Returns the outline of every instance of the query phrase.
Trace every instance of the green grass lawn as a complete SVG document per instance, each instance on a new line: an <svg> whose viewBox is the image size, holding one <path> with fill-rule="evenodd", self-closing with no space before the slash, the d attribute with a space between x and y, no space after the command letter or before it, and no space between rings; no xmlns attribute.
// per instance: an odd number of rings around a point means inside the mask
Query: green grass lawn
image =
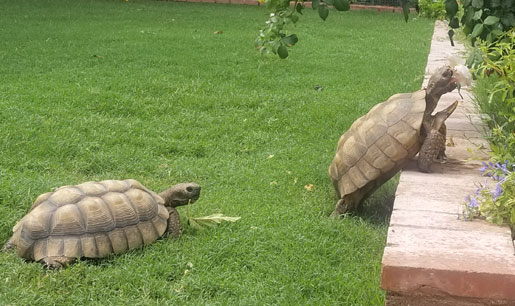
<svg viewBox="0 0 515 306"><path fill-rule="evenodd" d="M420 89L432 32L432 21L418 18L406 24L401 14L333 11L324 23L313 10L307 10L295 29L300 39L287 60L260 57L252 44L266 17L266 9L260 7L149 1L51 0L0 0L0 242L7 241L14 223L26 213L36 196L57 187L92 180L134 178L157 192L177 182L194 181L203 186L200 200L193 206L193 215L201 216L219 212L231 216L242 216L240 221L201 232L186 227L180 240L162 239L149 246L100 261L87 260L60 271L48 271L36 263L26 263L13 253L0 254L0 305L94 304L99 305L177 305L383 305L385 296L380 287L380 263L386 236L387 207L395 186L392 182L373 197L360 214L340 220L328 220L336 199L327 171L339 138L354 120L394 93ZM323 91L313 90L316 85L324 87Z"/></svg>

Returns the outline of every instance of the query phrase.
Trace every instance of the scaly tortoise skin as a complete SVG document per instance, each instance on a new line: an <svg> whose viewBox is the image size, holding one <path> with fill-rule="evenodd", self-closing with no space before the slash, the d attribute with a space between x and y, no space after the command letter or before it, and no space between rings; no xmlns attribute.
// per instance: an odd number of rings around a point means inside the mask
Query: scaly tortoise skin
<svg viewBox="0 0 515 306"><path fill-rule="evenodd" d="M434 161L442 161L446 159L445 148L446 150L446 128L445 121L454 111L457 108L458 102L456 101L447 108L437 113L432 117L431 124L431 129L429 132L420 149L417 163L419 170L426 173L431 172L431 166Z"/></svg>
<svg viewBox="0 0 515 306"><path fill-rule="evenodd" d="M442 95L456 89L456 81L453 77L454 70L450 67L446 66L439 69L430 79L427 88L411 93L396 94L386 101L376 105L364 116L356 120L346 132L340 138L335 156L329 168L329 173L339 199L331 216L336 217L356 209L359 204L385 182L395 175L405 164L408 160L414 157L418 152L431 129L432 113Z"/></svg>
<svg viewBox="0 0 515 306"><path fill-rule="evenodd" d="M16 247L18 255L26 259L44 263L51 268L59 268L67 265L82 257L91 258L103 258L113 253L118 254L151 243L167 233L177 238L181 232L179 216L175 207L195 202L200 194L200 186L193 183L185 183L179 184L159 194L149 190L136 180L109 180L98 182L88 182L74 186L64 186L54 191L43 194L38 197L30 210L13 228L13 235L2 250Z"/></svg>

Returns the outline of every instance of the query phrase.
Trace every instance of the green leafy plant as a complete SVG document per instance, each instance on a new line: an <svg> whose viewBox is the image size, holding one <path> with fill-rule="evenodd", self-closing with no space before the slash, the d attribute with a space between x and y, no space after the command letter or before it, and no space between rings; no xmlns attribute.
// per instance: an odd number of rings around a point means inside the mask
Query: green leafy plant
<svg viewBox="0 0 515 306"><path fill-rule="evenodd" d="M508 223L513 230L515 226L515 174L513 166L515 162L515 102L514 94L515 82L515 29L498 36L497 42L478 41L477 49L481 55L481 60L476 69L476 75L478 79L475 91L477 105L489 129L486 135L491 147L491 162L482 164L481 172L485 175L491 177L496 183L495 190L489 191L486 182L477 189L474 195L467 197L464 210L466 218L482 217L491 222L498 224Z"/></svg>
<svg viewBox="0 0 515 306"><path fill-rule="evenodd" d="M490 131L487 136L492 148L493 158L497 161L509 161L515 164L515 136L513 132L515 129L515 99L514 95L515 81L515 30L512 30L500 36L498 42L494 43L489 43L483 40L478 44L478 48L482 55L482 61L476 68L477 76L483 81L478 84L485 86L482 97L478 97L477 104L481 112L485 114L484 119L489 127Z"/></svg>
<svg viewBox="0 0 515 306"><path fill-rule="evenodd" d="M466 220L470 220L474 218L484 218L488 221L497 224L508 224L513 229L515 225L515 194L515 173L512 166L507 161L503 164L497 163L484 163L480 171L486 176L492 177L496 183L494 189L490 190L486 181L477 188L476 192L465 199L464 206L464 216Z"/></svg>
<svg viewBox="0 0 515 306"><path fill-rule="evenodd" d="M420 10L420 16L427 17L431 18L444 19L446 15L445 4L445 0L419 0L418 3Z"/></svg>

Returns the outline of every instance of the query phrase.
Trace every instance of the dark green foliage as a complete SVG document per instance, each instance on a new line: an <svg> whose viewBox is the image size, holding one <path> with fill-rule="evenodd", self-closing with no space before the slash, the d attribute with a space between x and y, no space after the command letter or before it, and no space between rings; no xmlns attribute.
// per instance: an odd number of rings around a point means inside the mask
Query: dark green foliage
<svg viewBox="0 0 515 306"><path fill-rule="evenodd" d="M436 0L438 1L430 0L418 0L418 4L420 9L420 15L426 17L432 18L441 19L445 18L446 14L445 7L445 0Z"/></svg>
<svg viewBox="0 0 515 306"><path fill-rule="evenodd" d="M488 44L494 42L505 32L515 27L515 1L511 0L464 0L462 5L464 11L461 19L461 23L464 33L470 36L473 45L477 39L485 40ZM458 8L456 0L445 0L445 6L448 18L451 22L451 28L457 28L456 22L453 18L457 18Z"/></svg>

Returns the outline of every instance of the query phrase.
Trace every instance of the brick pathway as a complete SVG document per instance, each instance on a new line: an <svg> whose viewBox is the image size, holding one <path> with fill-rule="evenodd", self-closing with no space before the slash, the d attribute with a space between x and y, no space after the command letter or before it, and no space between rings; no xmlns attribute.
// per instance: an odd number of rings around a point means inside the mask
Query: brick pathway
<svg viewBox="0 0 515 306"><path fill-rule="evenodd" d="M481 122L475 112L471 96L468 91L462 89L463 100L456 91L444 95L440 101L437 111L446 107L456 100L462 101L456 110L446 122L448 130L448 142L452 141L456 145L447 147L448 160L446 164L433 165L433 173L429 174L418 172L415 163L411 163L401 174L389 228L387 242L382 261L382 286L387 292L387 305L515 305L515 257L509 228L495 226L479 220L467 222L458 219L464 197L475 192L475 183L485 181L479 174L480 162L468 159L479 156L487 159L487 154L479 152L473 156L467 149L475 150L478 145L488 146L477 129L481 129ZM447 35L448 27L440 21L436 23L426 70L425 86L432 72L446 63L449 55L464 56L465 48L458 41L455 48L451 47Z"/></svg>

